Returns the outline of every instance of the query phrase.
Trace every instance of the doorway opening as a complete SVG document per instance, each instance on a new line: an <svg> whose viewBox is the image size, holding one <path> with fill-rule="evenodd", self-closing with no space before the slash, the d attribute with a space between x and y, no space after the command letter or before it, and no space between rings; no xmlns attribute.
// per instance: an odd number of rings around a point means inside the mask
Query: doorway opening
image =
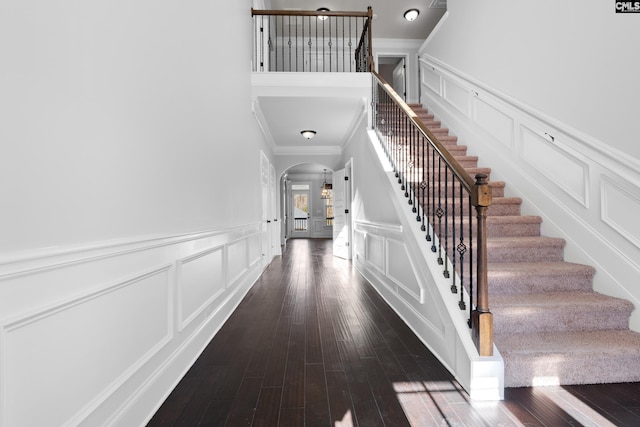
<svg viewBox="0 0 640 427"><path fill-rule="evenodd" d="M396 92L406 103L407 99L407 95L406 56L378 56L378 72L388 84L389 83Z"/></svg>
<svg viewBox="0 0 640 427"><path fill-rule="evenodd" d="M282 176L281 183L281 210L284 214L284 220L282 225L283 245L290 238L317 238L332 239L334 243L334 255L349 259L350 251L350 218L348 214L350 205L351 187L344 169L335 170L323 164L305 163L288 168Z"/></svg>

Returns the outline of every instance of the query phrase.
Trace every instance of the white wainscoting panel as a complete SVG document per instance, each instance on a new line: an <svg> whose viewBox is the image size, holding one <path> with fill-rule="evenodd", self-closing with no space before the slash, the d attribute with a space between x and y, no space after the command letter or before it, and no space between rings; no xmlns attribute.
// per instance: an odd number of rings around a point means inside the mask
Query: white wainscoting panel
<svg viewBox="0 0 640 427"><path fill-rule="evenodd" d="M3 326L4 362L2 366L3 388L3 420L6 426L75 425L108 394L121 384L171 338L169 311L169 265L73 300L64 302ZM54 398L62 393L65 399ZM112 355L105 359L105 353Z"/></svg>
<svg viewBox="0 0 640 427"><path fill-rule="evenodd" d="M227 248L228 270L228 277L227 284L230 288L238 281L247 270L248 266L247 239L243 239L230 243Z"/></svg>
<svg viewBox="0 0 640 427"><path fill-rule="evenodd" d="M260 254L260 223L198 233L107 243L83 247L57 248L8 260L0 260L0 427L26 426L93 425L125 426L145 424L258 278L263 269L256 254ZM225 287L225 279L232 279L232 286Z"/></svg>
<svg viewBox="0 0 640 427"><path fill-rule="evenodd" d="M405 244L401 241L391 239L387 239L386 246L387 250L386 254L387 258L388 272L387 274L389 278L412 297L419 303L423 303L423 286L420 285L417 273L412 263Z"/></svg>
<svg viewBox="0 0 640 427"><path fill-rule="evenodd" d="M640 212L640 188L624 182L619 177L615 180L603 175L601 192L602 196L601 205L601 215L603 221L631 242L640 249L640 221L638 215Z"/></svg>
<svg viewBox="0 0 640 427"><path fill-rule="evenodd" d="M488 133L507 148L512 149L514 145L514 119L496 108L491 104L476 96L472 96L472 109L473 119Z"/></svg>
<svg viewBox="0 0 640 427"><path fill-rule="evenodd" d="M355 258L358 259L366 260L366 233L358 231L354 231L354 246Z"/></svg>
<svg viewBox="0 0 640 427"><path fill-rule="evenodd" d="M440 96L442 95L442 82L440 74L436 72L434 68L426 66L421 68L422 84Z"/></svg>
<svg viewBox="0 0 640 427"><path fill-rule="evenodd" d="M459 82L451 79L443 78L444 88L444 99L446 100L461 113L468 117L469 114L471 98L470 97L470 90L464 86Z"/></svg>
<svg viewBox="0 0 640 427"><path fill-rule="evenodd" d="M557 137L550 135L545 137L541 132L537 132L530 128L521 126L521 158L530 165L583 206L588 208L588 180L589 174L588 165L583 162L569 151L573 151L568 147Z"/></svg>
<svg viewBox="0 0 640 427"><path fill-rule="evenodd" d="M178 261L177 276L178 304L179 331L180 331L218 297L225 291L224 257L224 246L218 246Z"/></svg>
<svg viewBox="0 0 640 427"><path fill-rule="evenodd" d="M262 245L261 240L263 236L259 234L255 234L248 237L248 252L249 266L252 267L256 264L260 262L262 258L262 254L261 249Z"/></svg>
<svg viewBox="0 0 640 427"><path fill-rule="evenodd" d="M383 237L377 235L371 234L367 234L366 239L366 248L367 260L371 265L384 274L386 274L385 259L386 259L385 252L385 241Z"/></svg>

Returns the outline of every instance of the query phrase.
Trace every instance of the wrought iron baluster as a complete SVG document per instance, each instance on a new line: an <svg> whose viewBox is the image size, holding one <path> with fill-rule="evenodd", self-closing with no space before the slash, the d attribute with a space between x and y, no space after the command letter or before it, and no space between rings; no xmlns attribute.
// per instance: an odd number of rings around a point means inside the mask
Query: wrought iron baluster
<svg viewBox="0 0 640 427"><path fill-rule="evenodd" d="M443 274L445 278L450 278L450 273L448 269L449 259L448 245L449 219L449 196L448 192L449 176L449 166L445 164L444 194L445 199L444 208L444 238L440 234L439 239L441 251L444 242L444 255L443 259L444 269ZM442 228L441 231L442 234Z"/></svg>
<svg viewBox="0 0 640 427"><path fill-rule="evenodd" d="M465 245L464 240L464 211L463 207L464 199L463 197L464 193L462 185L460 185L459 198L460 207L459 212L460 231L459 242L456 248L459 254L460 284L461 289L460 294L459 307L461 310L465 310L464 293L464 282L465 278L464 271L464 256L467 251L466 243ZM454 240L455 242L455 235Z"/></svg>
<svg viewBox="0 0 640 427"><path fill-rule="evenodd" d="M437 248L438 252L438 264L443 265L442 250L442 216L444 215L444 211L442 208L442 158L438 156L438 167L437 171L438 185L438 206L436 210L436 214L438 222L438 231L437 236L438 240L438 244Z"/></svg>
<svg viewBox="0 0 640 427"><path fill-rule="evenodd" d="M437 248L435 243L436 239L435 231L436 217L436 191L439 184L437 181L436 170L436 165L435 161L436 155L435 149L431 148L432 162L432 189L431 193L432 199L431 210L432 218L431 225L432 233L431 238L432 244L431 249L433 253L437 252Z"/></svg>
<svg viewBox="0 0 640 427"><path fill-rule="evenodd" d="M474 301L474 282L475 278L473 266L474 255L474 251L473 249L474 245L473 224L473 207L471 201L471 197L469 194L468 199L468 211L469 233L470 238L469 251L469 315L468 324L471 329L472 325L472 316Z"/></svg>
<svg viewBox="0 0 640 427"><path fill-rule="evenodd" d="M287 41L288 47L288 53L289 67L289 71L292 71L291 60L292 60L291 51L292 42L291 39L291 16L288 16L288 43Z"/></svg>
<svg viewBox="0 0 640 427"><path fill-rule="evenodd" d="M323 19L322 22L322 72L324 72L324 57L325 59L324 52L324 23L326 20L327 19Z"/></svg>
<svg viewBox="0 0 640 427"><path fill-rule="evenodd" d="M425 179L425 168L426 170L425 160L427 160L425 157L425 143L424 136L419 132L420 148L420 163L421 167L420 186L421 191L420 194L420 198L419 209L417 217L416 216L417 221L421 222L421 231L426 231L425 220L425 194L427 190L427 183Z"/></svg>
<svg viewBox="0 0 640 427"><path fill-rule="evenodd" d="M331 17L328 19L329 23L329 39L328 43L329 49L329 71L333 70L332 69L332 34Z"/></svg>

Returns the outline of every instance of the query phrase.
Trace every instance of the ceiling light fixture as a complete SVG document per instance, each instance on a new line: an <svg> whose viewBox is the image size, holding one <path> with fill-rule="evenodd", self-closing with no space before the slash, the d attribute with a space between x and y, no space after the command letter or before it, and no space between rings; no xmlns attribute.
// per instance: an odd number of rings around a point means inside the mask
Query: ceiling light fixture
<svg viewBox="0 0 640 427"><path fill-rule="evenodd" d="M318 12L328 12L331 10L325 7L322 7L317 9ZM319 20L323 20L323 21L327 19L329 17L324 15L319 15L318 18Z"/></svg>
<svg viewBox="0 0 640 427"><path fill-rule="evenodd" d="M312 130L303 130L302 132L301 130L301 135L308 140L312 139L316 134L316 131Z"/></svg>
<svg viewBox="0 0 640 427"><path fill-rule="evenodd" d="M404 14L404 18L408 21L413 21L418 18L419 13L420 13L418 9L409 9L411 10L407 10Z"/></svg>

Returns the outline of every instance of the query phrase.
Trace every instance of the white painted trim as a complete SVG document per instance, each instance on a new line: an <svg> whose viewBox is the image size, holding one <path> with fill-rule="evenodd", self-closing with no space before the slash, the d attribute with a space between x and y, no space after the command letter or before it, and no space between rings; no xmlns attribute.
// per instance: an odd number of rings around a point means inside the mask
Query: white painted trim
<svg viewBox="0 0 640 427"><path fill-rule="evenodd" d="M29 275L67 267L81 263L100 260L111 257L124 255L133 253L212 237L220 237L228 234L239 238L259 231L260 222L223 229L215 229L190 233L159 236L153 236L91 243L84 245L38 249L18 253L11 258L0 259L0 280L12 279L24 275Z"/></svg>

